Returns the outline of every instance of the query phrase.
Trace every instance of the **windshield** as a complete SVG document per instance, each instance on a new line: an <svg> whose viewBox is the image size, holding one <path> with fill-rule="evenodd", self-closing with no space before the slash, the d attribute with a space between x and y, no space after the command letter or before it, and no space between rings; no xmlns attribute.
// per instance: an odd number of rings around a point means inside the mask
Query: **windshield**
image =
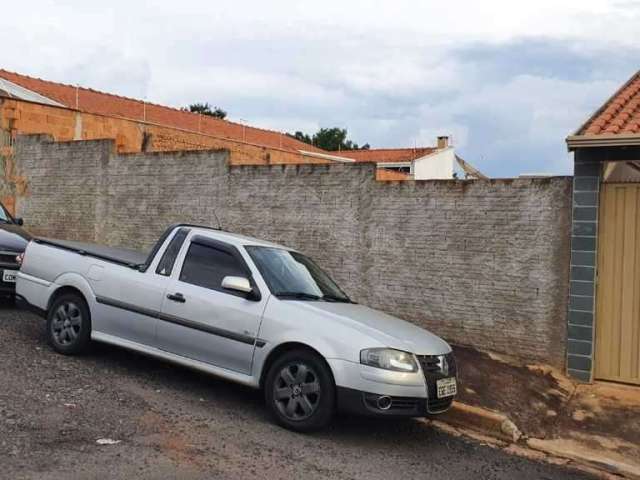
<svg viewBox="0 0 640 480"><path fill-rule="evenodd" d="M272 293L280 298L290 298L302 300L320 300L346 302L351 302L347 296L329 276L323 271L309 258L297 252L293 252L279 248L256 246L247 246L246 249L262 275Z"/></svg>

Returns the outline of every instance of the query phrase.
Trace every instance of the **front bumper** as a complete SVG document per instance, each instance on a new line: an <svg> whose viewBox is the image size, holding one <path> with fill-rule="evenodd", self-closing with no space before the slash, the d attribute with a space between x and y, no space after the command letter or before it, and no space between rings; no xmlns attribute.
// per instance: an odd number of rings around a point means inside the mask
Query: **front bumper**
<svg viewBox="0 0 640 480"><path fill-rule="evenodd" d="M453 396L434 401L421 397L409 397L389 396L360 391L344 387L337 387L337 403L339 412L367 416L394 417L424 417L428 415L443 413L450 408L454 398Z"/></svg>
<svg viewBox="0 0 640 480"><path fill-rule="evenodd" d="M457 378L457 369L453 355L451 353L444 355L422 355L416 356L420 366L419 371L414 373L393 372L356 363L337 360L329 360L337 384L337 401L339 410L344 412L367 415L416 417L442 413L450 408L456 395L438 398L437 389L438 380L449 378Z"/></svg>
<svg viewBox="0 0 640 480"><path fill-rule="evenodd" d="M13 295L16 290L16 282L5 282L3 279L5 270L10 272L17 273L20 267L17 264L15 265L0 263L0 295Z"/></svg>
<svg viewBox="0 0 640 480"><path fill-rule="evenodd" d="M16 290L15 285L16 284L3 282L0 281L0 295L14 295Z"/></svg>

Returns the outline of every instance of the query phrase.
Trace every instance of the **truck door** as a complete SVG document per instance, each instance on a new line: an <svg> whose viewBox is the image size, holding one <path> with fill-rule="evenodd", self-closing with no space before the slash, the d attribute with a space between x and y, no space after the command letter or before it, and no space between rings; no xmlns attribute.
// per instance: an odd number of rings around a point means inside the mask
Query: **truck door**
<svg viewBox="0 0 640 480"><path fill-rule="evenodd" d="M223 289L222 282L226 276L251 278L251 273L237 247L196 234L182 253L180 267L174 274L167 290L157 329L157 344L159 349L241 373L250 374L253 354L265 304L265 299L250 299L249 295ZM252 282L253 289L257 289L256 284Z"/></svg>

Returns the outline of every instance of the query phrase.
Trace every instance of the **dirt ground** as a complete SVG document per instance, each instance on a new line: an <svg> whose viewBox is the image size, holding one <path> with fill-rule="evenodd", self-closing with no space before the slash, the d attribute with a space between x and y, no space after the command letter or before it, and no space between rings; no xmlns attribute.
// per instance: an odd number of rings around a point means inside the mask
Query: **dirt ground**
<svg viewBox="0 0 640 480"><path fill-rule="evenodd" d="M570 436L590 444L594 448L607 448L638 457L640 453L640 388L616 384L598 383L591 385L579 385L547 367L525 365L513 359L489 354L464 347L456 347L455 351L460 369L460 392L458 400L465 403L486 408L506 414L527 436L542 439L555 439Z"/></svg>
<svg viewBox="0 0 640 480"><path fill-rule="evenodd" d="M97 345L90 354L80 357L67 357L56 354L45 344L43 320L9 308L0 308L0 479L172 479L252 478L273 480L282 478L377 479L571 479L586 478L583 473L510 455L500 450L448 435L418 420L382 421L353 417L340 417L328 430L312 435L298 435L275 426L266 411L260 393L198 373L115 348ZM118 442L112 445L98 445L100 438ZM461 359L462 371L471 372L465 360Z"/></svg>

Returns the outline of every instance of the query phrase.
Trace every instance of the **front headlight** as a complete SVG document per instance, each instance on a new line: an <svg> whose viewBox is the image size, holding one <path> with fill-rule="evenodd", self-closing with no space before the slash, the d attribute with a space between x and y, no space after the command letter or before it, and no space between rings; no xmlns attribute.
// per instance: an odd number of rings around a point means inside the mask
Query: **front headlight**
<svg viewBox="0 0 640 480"><path fill-rule="evenodd" d="M406 372L415 372L419 370L413 354L398 350L387 348L374 348L362 350L360 356L360 360L362 364L393 371Z"/></svg>

